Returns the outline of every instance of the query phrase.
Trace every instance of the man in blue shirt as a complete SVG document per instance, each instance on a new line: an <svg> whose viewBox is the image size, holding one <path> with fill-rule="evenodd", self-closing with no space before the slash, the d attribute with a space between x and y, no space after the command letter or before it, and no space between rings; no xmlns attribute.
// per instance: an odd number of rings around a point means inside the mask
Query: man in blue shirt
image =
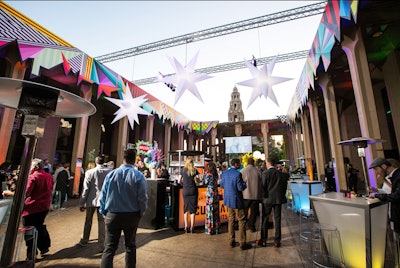
<svg viewBox="0 0 400 268"><path fill-rule="evenodd" d="M240 249L243 250L249 249L251 246L246 243L246 231L245 227L246 223L246 217L243 196L242 191L247 188L246 182L243 181L241 173L238 170L241 164L239 159L235 158L231 160L231 168L223 172L220 187L224 189L224 204L228 209L228 231L230 239L230 246L232 247L236 246L234 225L235 217L238 219L239 223L240 245Z"/></svg>
<svg viewBox="0 0 400 268"><path fill-rule="evenodd" d="M113 267L113 260L116 249L117 250L122 230L125 238L126 255L125 257L126 267L136 267L136 245L135 240L139 221L141 217L145 212L148 204L147 183L143 174L134 168L136 153L135 149L128 149L124 151L124 157L123 164L118 168L112 171L106 176L102 189L100 197L100 213L105 215L106 234L105 241L105 249L102 256L101 264L101 268Z"/></svg>

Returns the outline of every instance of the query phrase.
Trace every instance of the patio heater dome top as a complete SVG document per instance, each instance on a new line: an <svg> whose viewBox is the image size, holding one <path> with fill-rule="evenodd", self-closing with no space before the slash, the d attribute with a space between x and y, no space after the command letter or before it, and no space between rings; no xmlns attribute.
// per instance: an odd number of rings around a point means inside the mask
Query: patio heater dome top
<svg viewBox="0 0 400 268"><path fill-rule="evenodd" d="M374 139L363 137L356 137L349 140L341 141L336 144L344 146L345 145L352 145L356 147L365 148L366 148L368 144L371 144L382 143L386 141L382 139Z"/></svg>
<svg viewBox="0 0 400 268"><path fill-rule="evenodd" d="M56 103L51 103L47 100L37 104L44 107L48 105L50 106L54 106L55 110L51 115L52 116L68 118L73 118L89 116L96 112L95 106L91 103L79 96L58 88L34 82L4 77L0 77L0 106L3 106L19 110L26 114L29 113L31 114L35 111L29 110L24 110L31 107L21 105L21 96L24 89L28 89L32 92L37 92L42 94L45 99L48 94L56 94ZM42 110L39 106L38 110Z"/></svg>

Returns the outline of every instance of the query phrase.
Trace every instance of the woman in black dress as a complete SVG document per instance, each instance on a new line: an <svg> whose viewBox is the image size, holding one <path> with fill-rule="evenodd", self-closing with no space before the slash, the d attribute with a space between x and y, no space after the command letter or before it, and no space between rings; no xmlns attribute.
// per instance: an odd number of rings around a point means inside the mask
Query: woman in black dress
<svg viewBox="0 0 400 268"><path fill-rule="evenodd" d="M195 215L197 208L198 195L198 191L196 185L198 178L198 172L194 165L194 161L192 157L188 157L186 160L185 165L182 169L179 178L178 182L183 184L183 189L182 193L184 202L184 229L186 233L189 232L193 233L194 222L195 220ZM188 225L187 214L188 210L190 214L190 227L188 230Z"/></svg>

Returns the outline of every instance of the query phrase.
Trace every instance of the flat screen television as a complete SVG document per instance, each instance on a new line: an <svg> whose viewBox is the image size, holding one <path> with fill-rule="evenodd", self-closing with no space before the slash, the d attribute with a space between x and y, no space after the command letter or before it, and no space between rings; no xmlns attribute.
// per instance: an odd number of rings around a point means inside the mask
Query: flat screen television
<svg viewBox="0 0 400 268"><path fill-rule="evenodd" d="M225 153L228 154L250 153L252 153L252 141L251 136L239 136L237 137L224 137L225 143Z"/></svg>

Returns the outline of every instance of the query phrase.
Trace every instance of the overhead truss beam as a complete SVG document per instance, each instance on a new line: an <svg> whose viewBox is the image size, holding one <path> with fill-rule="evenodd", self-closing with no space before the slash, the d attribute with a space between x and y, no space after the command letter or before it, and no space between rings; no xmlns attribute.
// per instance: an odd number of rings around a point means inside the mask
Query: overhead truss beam
<svg viewBox="0 0 400 268"><path fill-rule="evenodd" d="M326 5L326 1L325 1L297 8L287 10L254 18L233 23L220 26L199 31L151 43L111 53L96 57L95 59L103 63L110 62L138 55L164 49L189 43L217 37L266 26L316 15L323 13Z"/></svg>
<svg viewBox="0 0 400 268"><path fill-rule="evenodd" d="M216 73L220 72L231 71L245 68L247 67L244 61L239 61L241 62L237 62L220 65L209 67L197 69L194 71L196 72L208 74ZM284 54L278 55L278 62L290 61L299 59L306 58L310 50L305 50ZM157 77L151 77L142 79L131 81L137 86L155 83L157 82ZM256 59L257 65L262 65L271 61L271 60L277 56L273 56ZM169 76L174 74L168 74L164 76Z"/></svg>

